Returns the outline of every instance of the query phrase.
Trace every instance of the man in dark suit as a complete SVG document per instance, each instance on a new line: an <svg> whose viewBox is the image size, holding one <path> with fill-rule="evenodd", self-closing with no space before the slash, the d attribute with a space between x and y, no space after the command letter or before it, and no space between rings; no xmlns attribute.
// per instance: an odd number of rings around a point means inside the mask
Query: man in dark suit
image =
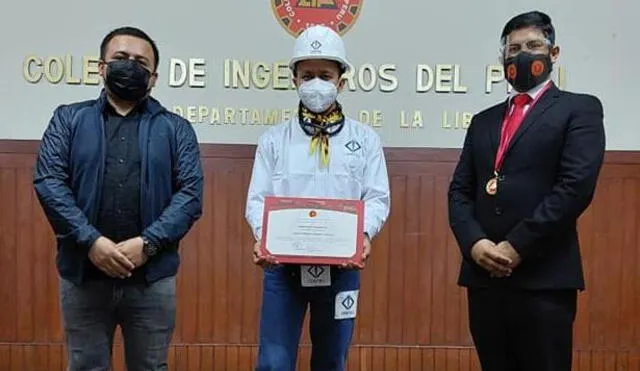
<svg viewBox="0 0 640 371"><path fill-rule="evenodd" d="M449 188L449 221L463 256L458 284L468 288L470 330L484 371L569 371L572 363L572 330L576 311L577 291L585 288L578 241L577 220L591 202L604 156L605 140L602 105L595 96L560 91L550 79L550 72L559 55L559 48L555 44L555 33L549 16L540 12L530 12L511 18L502 31L503 58L506 79L514 89L508 99L475 115L466 136L460 159Z"/></svg>

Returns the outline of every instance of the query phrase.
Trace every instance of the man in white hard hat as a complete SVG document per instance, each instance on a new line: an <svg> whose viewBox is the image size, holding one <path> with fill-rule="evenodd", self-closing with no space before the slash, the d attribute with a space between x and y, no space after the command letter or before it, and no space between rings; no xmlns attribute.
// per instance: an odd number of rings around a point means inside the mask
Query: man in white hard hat
<svg viewBox="0 0 640 371"><path fill-rule="evenodd" d="M297 117L273 127L264 133L259 140L246 204L246 218L257 241L254 247L254 263L264 267L263 295L261 311L260 340L257 371L294 371L301 329L307 308L310 305L310 333L312 344L311 371L344 371L356 315L360 276L358 267L323 267L323 287L307 287L305 275L310 274L308 267L274 262L261 255L260 240L265 196L361 199L365 204L364 241L364 260L369 256L370 241L381 230L389 215L390 193L385 159L379 135L369 127L344 116L341 106L336 99L345 82L340 78L350 68L341 37L331 29L323 26L315 26L307 29L297 38L290 66L300 100ZM354 299L347 316L337 305L343 302L346 292Z"/></svg>

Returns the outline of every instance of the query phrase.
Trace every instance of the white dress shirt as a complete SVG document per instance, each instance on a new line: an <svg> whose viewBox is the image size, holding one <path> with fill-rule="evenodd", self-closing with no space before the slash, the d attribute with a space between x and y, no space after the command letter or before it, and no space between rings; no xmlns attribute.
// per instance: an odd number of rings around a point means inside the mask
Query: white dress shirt
<svg viewBox="0 0 640 371"><path fill-rule="evenodd" d="M525 106L524 110L524 114L528 113L529 108L530 108L532 103L536 101L541 94L543 93L544 89L547 85L551 84L551 80L549 77L546 81L538 85L526 92L531 98L531 101L527 104ZM511 101L513 98L521 93L512 88L508 98L509 110L510 114L513 109L513 105L511 105Z"/></svg>

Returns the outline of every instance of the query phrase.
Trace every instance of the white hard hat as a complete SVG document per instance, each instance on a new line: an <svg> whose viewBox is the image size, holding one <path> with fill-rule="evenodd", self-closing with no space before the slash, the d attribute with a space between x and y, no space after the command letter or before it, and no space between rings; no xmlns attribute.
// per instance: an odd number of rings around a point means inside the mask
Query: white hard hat
<svg viewBox="0 0 640 371"><path fill-rule="evenodd" d="M334 30L328 27L319 25L310 27L300 34L296 40L292 58L290 61L289 66L293 71L296 63L303 60L318 59L332 60L341 64L345 71L349 69L350 65L346 57L346 52L343 40Z"/></svg>

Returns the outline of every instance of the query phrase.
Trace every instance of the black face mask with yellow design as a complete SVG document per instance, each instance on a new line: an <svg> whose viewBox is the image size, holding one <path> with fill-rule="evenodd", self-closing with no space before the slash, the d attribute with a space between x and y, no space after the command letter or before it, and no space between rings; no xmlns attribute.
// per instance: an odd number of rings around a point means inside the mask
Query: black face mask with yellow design
<svg viewBox="0 0 640 371"><path fill-rule="evenodd" d="M329 162L329 137L337 134L343 129L345 118L340 104L336 101L335 108L328 112L324 113L315 113L306 108L301 102L298 111L298 115L300 126L307 135L311 136L310 151L312 155L320 148L320 152L321 162L322 166L328 166Z"/></svg>
<svg viewBox="0 0 640 371"><path fill-rule="evenodd" d="M537 54L526 52L521 52L516 55L505 60L504 63L504 73L506 79L517 92L526 92L537 86L547 80L552 70L552 62L549 54Z"/></svg>

